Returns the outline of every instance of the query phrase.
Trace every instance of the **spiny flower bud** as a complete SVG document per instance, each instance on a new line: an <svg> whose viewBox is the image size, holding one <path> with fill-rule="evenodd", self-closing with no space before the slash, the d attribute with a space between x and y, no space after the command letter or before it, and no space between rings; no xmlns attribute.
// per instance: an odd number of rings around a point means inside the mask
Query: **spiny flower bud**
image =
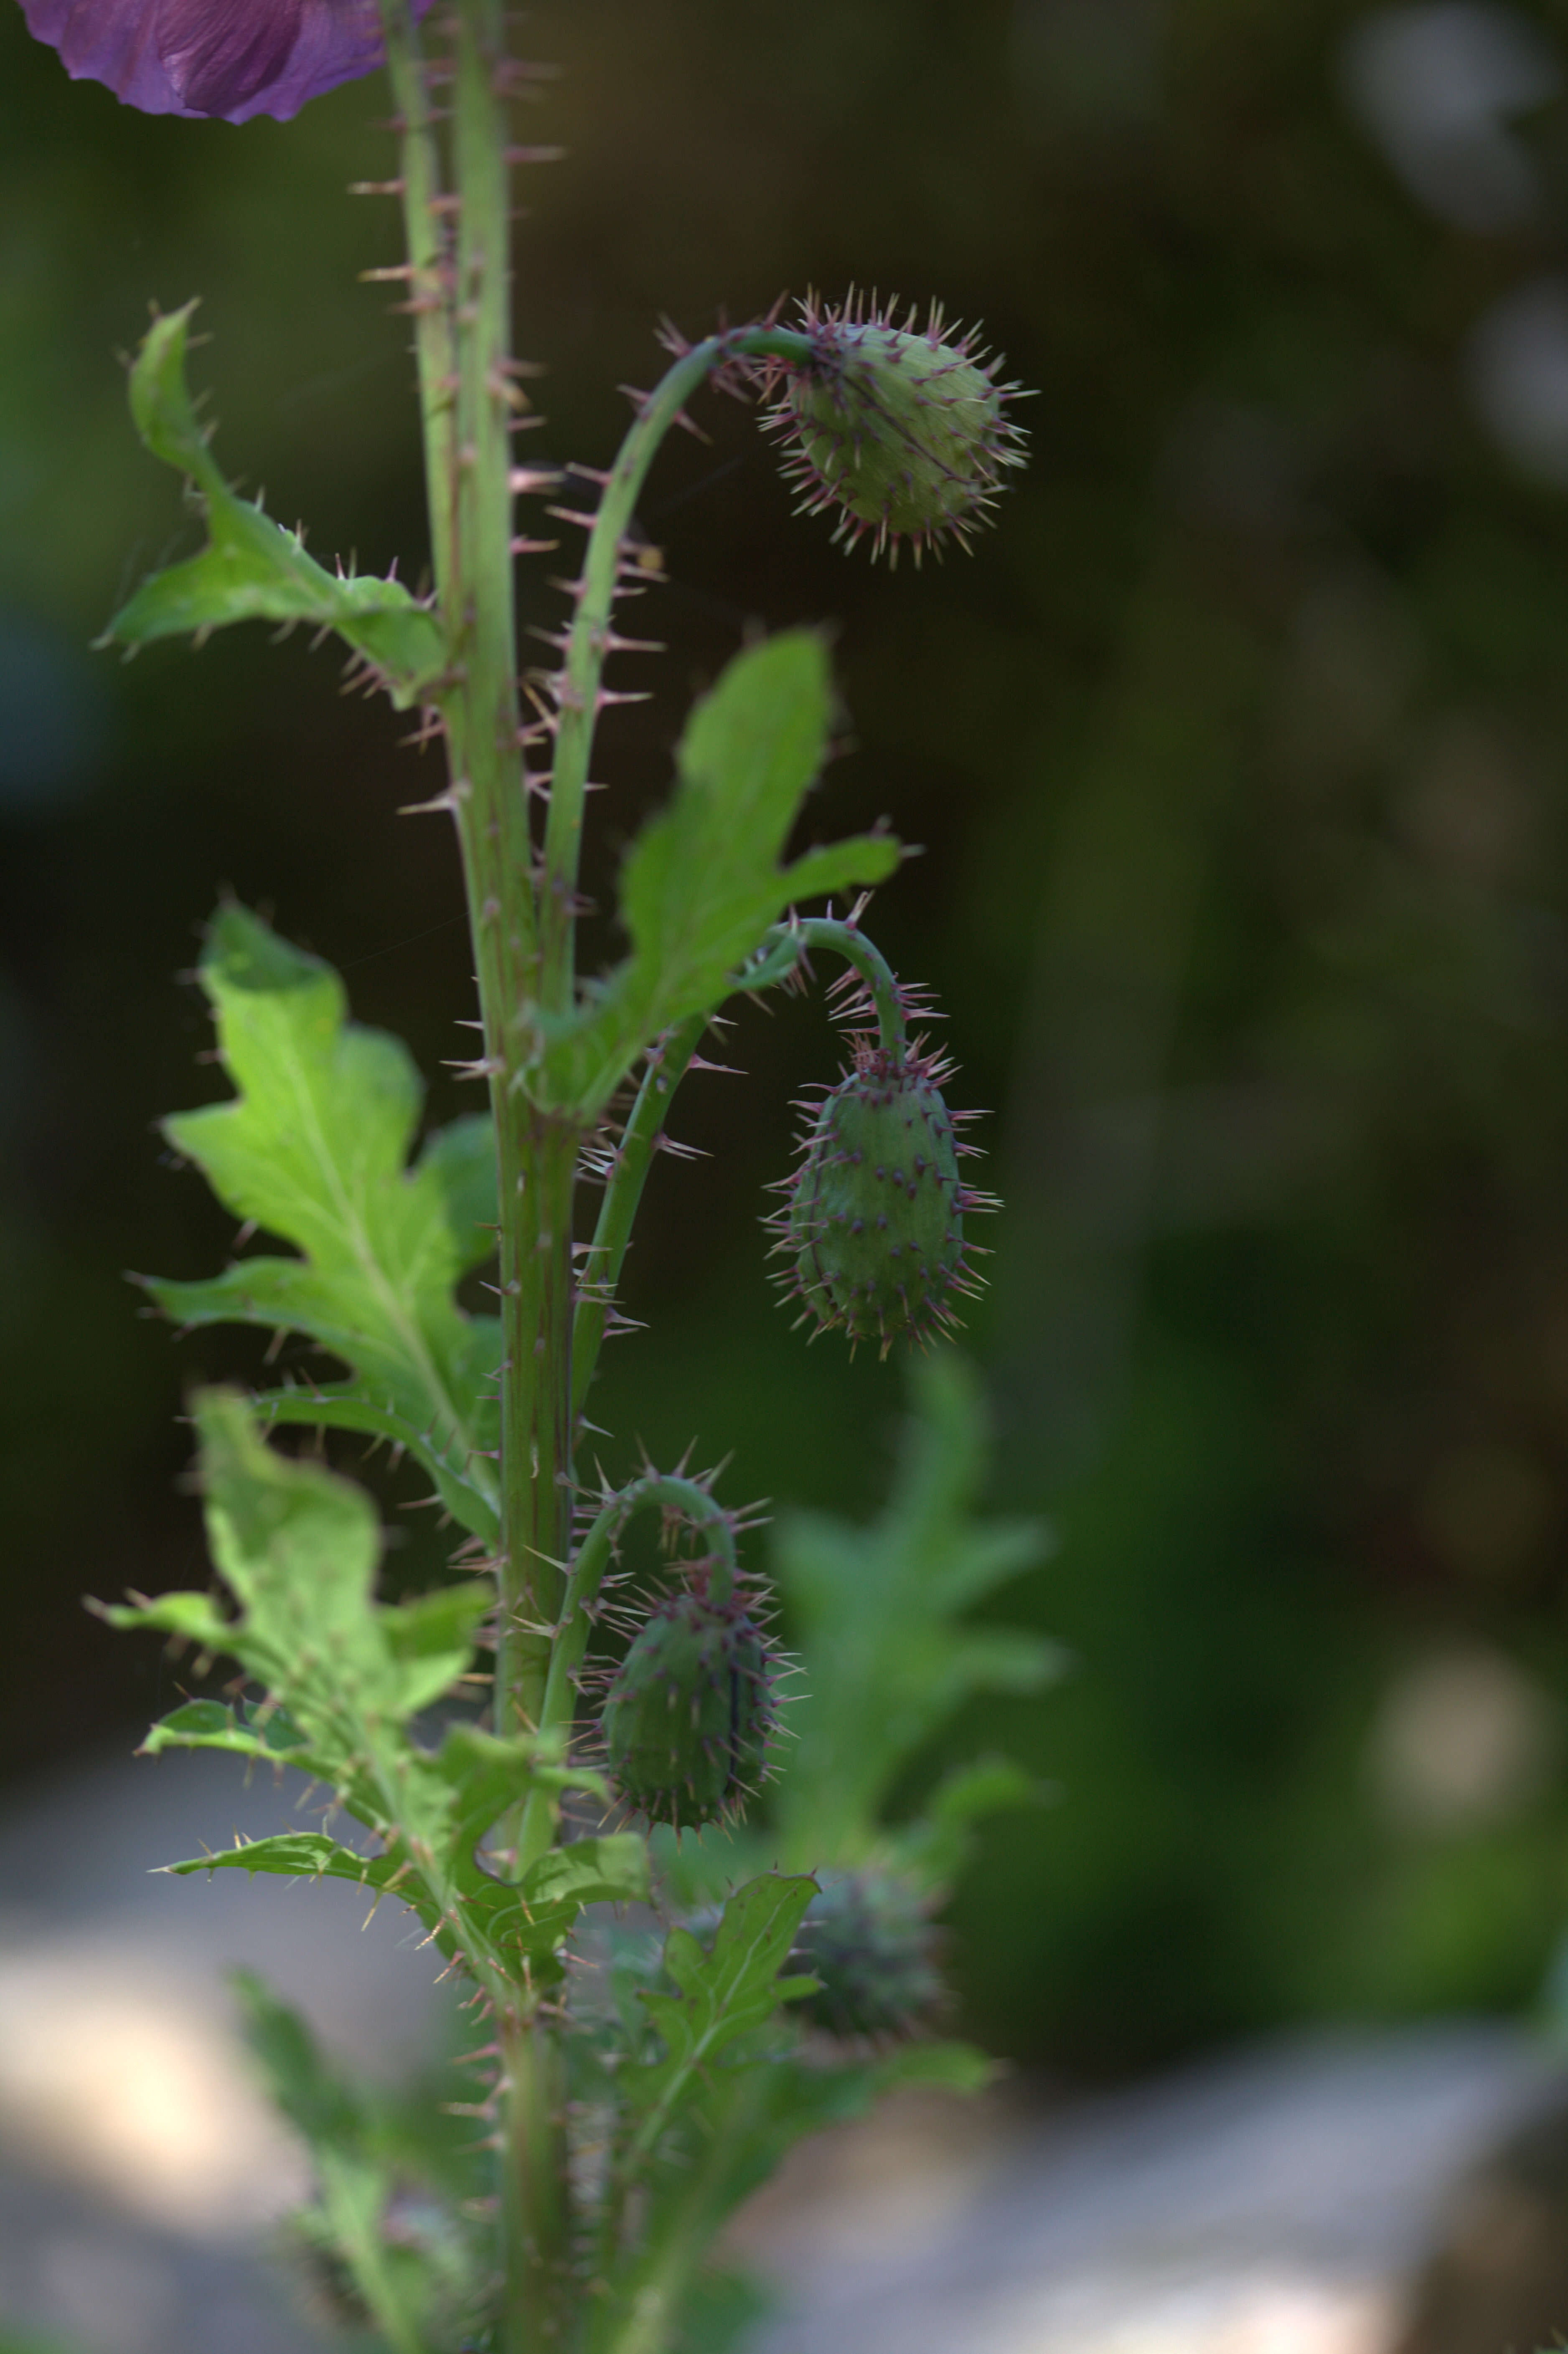
<svg viewBox="0 0 1568 2354"><path fill-rule="evenodd" d="M910 2033L934 2008L943 1989L933 1958L934 1935L913 1890L906 1882L881 1872L821 1875L821 1891L809 1906L798 1935L791 1960L819 1981L819 1990L800 2003L802 2015L834 2037L881 2039Z"/></svg>
<svg viewBox="0 0 1568 2354"><path fill-rule="evenodd" d="M990 1198L965 1187L959 1173L953 1119L939 1090L949 1066L913 1049L900 1056L862 1036L854 1038L855 1066L824 1097L801 1140L801 1162L783 1186L787 1204L770 1222L789 1264L782 1281L787 1291L802 1299L820 1329L842 1326L853 1342L875 1339L883 1352L901 1334L923 1342L955 1323L950 1297L975 1289L962 1226L965 1209L991 1207Z"/></svg>
<svg viewBox="0 0 1568 2354"><path fill-rule="evenodd" d="M651 1819L666 1821L678 1829L696 1829L738 1811L763 1775L768 1740L778 1723L772 1692L775 1660L771 1647L738 1595L721 1602L688 1586L661 1602L637 1635L611 1681L601 1722L612 1775L623 1797Z"/></svg>
<svg viewBox="0 0 1568 2354"><path fill-rule="evenodd" d="M766 421L790 446L785 473L801 490L800 511L841 511L835 538L853 547L869 531L874 555L886 551L895 563L901 542L908 541L916 557L950 536L966 545L969 530L986 519L1006 469L1024 463L1021 431L1005 412L1020 387L996 383L997 364L978 349L973 335L946 332L940 309L933 304L926 328L917 330L913 307L901 328L894 323L894 306L867 305L853 294L842 309L820 308L812 296L802 304L801 326L812 347L807 362L777 364L783 384Z"/></svg>

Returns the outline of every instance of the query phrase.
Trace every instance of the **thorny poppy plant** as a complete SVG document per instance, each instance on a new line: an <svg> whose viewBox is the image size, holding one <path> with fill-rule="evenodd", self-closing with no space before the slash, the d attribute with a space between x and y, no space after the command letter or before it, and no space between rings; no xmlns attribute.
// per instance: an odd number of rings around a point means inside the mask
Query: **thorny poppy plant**
<svg viewBox="0 0 1568 2354"><path fill-rule="evenodd" d="M58 49L72 79L96 79L140 111L241 122L260 113L289 119L313 98L380 66L384 53L377 0L21 0L29 30ZM423 15L430 0L416 0L415 15Z"/></svg>
<svg viewBox="0 0 1568 2354"><path fill-rule="evenodd" d="M923 1812L895 1806L912 1755L971 1693L1043 1690L1058 1666L1034 1633L963 1614L1038 1555L1029 1526L974 1513L984 1452L974 1377L943 1343L972 1283L967 1181L948 1076L910 1024L929 1017L924 991L900 982L863 927L870 886L892 880L903 856L887 827L786 855L839 724L822 633L791 629L742 647L695 705L677 746L669 801L626 848L618 885L624 955L608 972L577 963L580 858L600 715L630 694L620 667L662 649L623 627L632 599L658 595L632 535L642 487L664 436L709 384L773 398L802 504L890 554L962 541L1020 459L1007 387L970 339L877 308L810 305L689 343L678 331L609 470L518 464L513 436L535 419L514 352L511 174L549 152L514 144L512 106L544 74L510 53L507 0L21 0L70 71L147 111L238 121L292 113L386 50L398 172L361 191L400 202L408 259L374 270L411 325L431 509L431 588L325 566L226 477L185 375L193 307L154 318L132 366L132 413L149 450L190 485L207 546L142 583L105 631L125 649L258 619L337 633L362 681L444 748L447 786L407 813L441 814L459 834L483 1050L458 1066L485 1092L467 1115L424 1137L420 1078L399 1042L350 1021L333 970L231 901L218 908L199 968L232 1095L166 1123L181 1160L199 1169L242 1228L231 1266L210 1280L147 1281L154 1302L181 1329L238 1322L294 1338L260 1395L204 1390L192 1401L213 1557L228 1590L138 1596L104 1612L169 1637L214 1690L190 1694L147 1735L146 1752L201 1747L291 1770L323 1799L291 1829L169 1868L341 1879L408 1909L473 2027L461 2073L429 2101L384 2106L340 2073L257 1980L238 1989L281 2104L317 2159L316 2201L296 2221L311 2278L381 2354L673 2354L730 2346L754 2307L708 2253L735 2206L799 2137L901 2084L974 2089L990 2063L935 2036L941 2007L935 1915L988 1811L1032 1797L1028 1779L1004 1762L959 1766L927 1794ZM868 1528L787 1518L769 1555L800 1674L773 1633L754 1512L720 1498L717 1474L637 1461L587 1416L602 1342L628 1322L617 1303L630 1240L678 1090L723 1009L845 967L829 999L848 1030L849 1068L812 1113L775 1228L805 1321L931 1351L916 1380L916 1416L888 1510ZM429 1484L456 1547L443 1583L389 1604L378 1592L379 1513L321 1454L295 1452L290 1430L330 1429L392 1447ZM652 1581L620 1547L630 1523L651 1515L667 1551ZM520 669L519 590L549 667ZM493 1310L468 1303L463 1278L494 1263ZM515 567L567 544L546 581Z"/></svg>

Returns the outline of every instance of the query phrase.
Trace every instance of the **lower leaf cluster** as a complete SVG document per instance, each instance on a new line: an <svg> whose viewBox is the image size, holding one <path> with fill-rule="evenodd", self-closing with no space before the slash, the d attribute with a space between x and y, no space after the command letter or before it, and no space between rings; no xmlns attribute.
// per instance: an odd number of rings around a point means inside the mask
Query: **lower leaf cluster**
<svg viewBox="0 0 1568 2354"><path fill-rule="evenodd" d="M886 1819L911 1755L971 1691L1033 1692L1060 1669L1040 1638L963 1616L1039 1552L1038 1532L974 1517L985 1452L976 1385L950 1353L927 1360L892 1503L870 1530L799 1515L782 1527L774 1557L805 1670L779 1786L758 1792L780 1723L764 1590L736 1557L741 1518L715 1503L711 1482L649 1470L605 1498L570 1562L538 1730L492 1734L455 1697L495 1632L493 1583L471 1575L403 1605L377 1597L381 1535L371 1498L325 1468L266 1442L276 1423L309 1419L406 1443L481 1554L496 1535L494 1326L462 1310L454 1287L485 1249L494 1170L482 1122L441 1130L409 1164L418 1087L401 1048L348 1023L336 978L234 908L215 926L204 973L238 1095L170 1129L230 1204L294 1245L298 1258L244 1257L212 1285L155 1287L163 1305L192 1320L280 1320L342 1358L351 1377L247 1400L216 1390L194 1402L209 1543L226 1593L174 1592L104 1614L238 1671L223 1696L191 1696L150 1730L145 1749L208 1748L297 1773L319 1792L323 1820L165 1868L343 1879L410 1909L438 1960L466 1988L480 2046L457 2099L399 2108L342 2081L292 2016L252 1982L242 1989L260 2052L285 2110L315 2155L319 2200L296 2234L318 2300L401 2354L484 2349L495 2304L495 2148L520 2037L543 2038L563 2069L578 2354L626 2354L629 2315L644 2354L683 2346L681 2317L702 2309L716 2333L751 2308L705 2265L716 2232L795 2140L907 2082L973 2089L990 2068L963 2045L919 2041L940 2008L931 1922L980 1814L1033 1795L1015 1768L994 1760L949 1775L911 1821ZM629 1515L648 1507L702 1542L662 1600L635 1608L597 1727L609 1774L574 1761L571 1743L616 1543ZM740 1820L765 1797L766 1833Z"/></svg>

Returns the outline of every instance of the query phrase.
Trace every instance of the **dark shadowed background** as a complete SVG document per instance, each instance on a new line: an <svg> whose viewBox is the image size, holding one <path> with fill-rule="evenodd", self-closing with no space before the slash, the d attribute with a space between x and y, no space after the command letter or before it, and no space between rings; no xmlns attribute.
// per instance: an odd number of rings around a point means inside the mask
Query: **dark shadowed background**
<svg viewBox="0 0 1568 2354"><path fill-rule="evenodd" d="M881 897L876 938L938 993L1001 1193L992 1293L969 1330L995 1394L998 1503L1050 1513L1059 1551L997 1607L1063 1637L1077 1672L1043 1702L991 1704L954 1744L1005 1746L1058 1786L1049 1812L999 1819L954 1913L953 1961L973 2031L1026 2060L1093 2074L1283 2020L1531 2005L1568 1919L1568 43L1547 6L1281 0L545 0L527 37L563 69L530 133L570 151L524 180L519 348L547 364L530 455L607 463L664 313L693 334L811 286L939 297L1033 387L1033 462L972 558L887 576L791 517L766 444L727 401L662 460L641 516L668 572L640 615L672 651L606 732L599 878L664 782L683 709L754 623L831 619L854 742L822 787L822 824L845 832L886 811L925 852ZM148 314L200 292L219 456L323 553L418 572L422 528L406 326L357 273L397 258L394 208L342 191L394 168L376 84L346 89L286 127L148 121L65 75L0 0L0 1764L15 1785L75 1754L132 1742L159 1702L158 1653L104 1633L79 1597L203 1580L195 1503L181 1492L183 1384L256 1363L249 1340L142 1321L122 1270L211 1271L231 1236L195 1175L167 1167L154 1120L215 1090L191 966L203 917L230 887L344 969L357 1014L408 1036L450 1117L470 994L454 855L443 821L395 816L436 784L386 710L343 697L334 653L246 632L121 663L89 642L143 571L196 543L175 484L133 441L120 364ZM633 1450L735 1452L735 1491L865 1511L882 1489L898 1374L790 1331L764 1279L763 1186L787 1168L791 1096L834 1064L821 1008L794 1003L729 1034L745 1077L694 1080L674 1128L713 1158L659 1166L629 1300L653 1330L619 1341L596 1408L612 1469ZM398 1576L433 1568L441 1544L391 1486ZM543 565L527 580L525 617L555 621Z"/></svg>

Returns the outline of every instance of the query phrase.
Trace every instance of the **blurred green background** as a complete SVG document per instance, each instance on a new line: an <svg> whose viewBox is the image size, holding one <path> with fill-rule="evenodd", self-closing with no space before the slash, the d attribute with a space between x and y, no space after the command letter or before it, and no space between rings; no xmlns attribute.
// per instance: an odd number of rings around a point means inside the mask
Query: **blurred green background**
<svg viewBox="0 0 1568 2354"><path fill-rule="evenodd" d="M521 248L521 350L548 364L531 454L605 463L663 313L699 334L778 295L854 281L980 320L1026 382L1034 461L971 561L875 572L798 522L744 412L710 400L711 440L662 461L642 522L666 555L648 632L669 641L652 703L616 713L602 758L600 885L655 799L689 696L758 621L831 617L854 743L820 802L845 832L886 811L927 853L882 896L877 938L938 991L1007 1208L972 1325L995 1398L998 1503L1050 1513L1060 1546L997 1607L1064 1638L1074 1679L1044 1702L989 1705L952 1745L1001 1744L1058 1786L1041 1815L999 1821L952 1915L969 2027L1001 2049L1084 2076L1287 2020L1531 2003L1568 1917L1568 44L1551 10L1455 0L541 0L528 37L559 65L529 133L570 151L535 172ZM142 571L196 543L174 483L133 443L119 358L150 302L201 295L219 452L317 550L418 572L422 538L406 333L358 272L397 258L394 210L344 184L387 175L386 100L366 83L273 126L143 119L70 84L0 0L0 1765L15 1784L130 1737L159 1703L159 1659L106 1635L82 1594L203 1576L176 1424L183 1384L251 1363L242 1335L171 1336L139 1317L123 1269L208 1271L230 1235L195 1177L168 1167L153 1123L211 1092L196 930L221 889L345 970L360 1017L395 1027L431 1073L439 1118L464 1100L442 1065L470 1005L455 864L443 823L397 817L435 788L385 711L340 695L338 663L259 632L128 666L89 642ZM661 1164L598 1417L612 1468L644 1442L734 1451L736 1491L867 1511L882 1490L899 1399L896 1368L806 1349L764 1279L763 1187L788 1166L790 1098L834 1049L819 1007L745 1013L730 1034L745 1077L694 1081L675 1131L713 1157ZM389 1494L401 1573L440 1548Z"/></svg>

